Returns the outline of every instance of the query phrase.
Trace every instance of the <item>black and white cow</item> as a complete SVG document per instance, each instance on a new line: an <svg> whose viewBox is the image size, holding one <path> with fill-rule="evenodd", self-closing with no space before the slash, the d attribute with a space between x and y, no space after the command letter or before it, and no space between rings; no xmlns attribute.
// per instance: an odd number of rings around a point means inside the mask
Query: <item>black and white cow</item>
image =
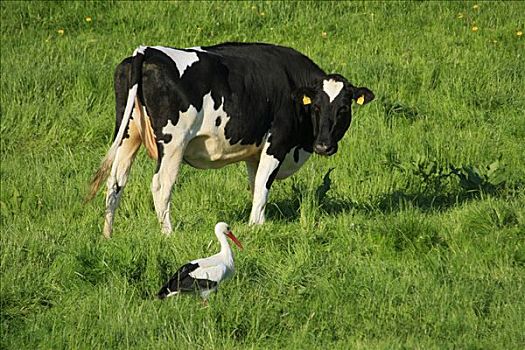
<svg viewBox="0 0 525 350"><path fill-rule="evenodd" d="M116 120L114 141L92 182L89 199L93 197L108 174L104 233L108 238L111 234L114 214L125 186L132 162L141 144L145 145L150 156L159 162L151 186L156 212L164 233L172 232L169 211L171 191L183 162L200 169L217 168L236 162L245 161L253 200L249 223L260 224L265 221L264 212L270 187L275 179L283 179L295 173L313 152L328 156L337 152L338 144L351 124L351 101L363 105L374 99L374 94L367 88L354 86L339 74L326 74L309 58L290 48L267 44L227 43L214 46L184 49L156 46L140 46L133 54L118 65L115 72Z"/></svg>

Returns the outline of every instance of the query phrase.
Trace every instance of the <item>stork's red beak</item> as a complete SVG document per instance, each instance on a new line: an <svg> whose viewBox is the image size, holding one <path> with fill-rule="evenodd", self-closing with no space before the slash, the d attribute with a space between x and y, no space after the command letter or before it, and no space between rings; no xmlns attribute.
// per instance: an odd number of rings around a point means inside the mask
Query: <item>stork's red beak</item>
<svg viewBox="0 0 525 350"><path fill-rule="evenodd" d="M243 247L242 244L240 242L234 234L230 231L229 230L226 234L227 237L230 238L242 251Z"/></svg>

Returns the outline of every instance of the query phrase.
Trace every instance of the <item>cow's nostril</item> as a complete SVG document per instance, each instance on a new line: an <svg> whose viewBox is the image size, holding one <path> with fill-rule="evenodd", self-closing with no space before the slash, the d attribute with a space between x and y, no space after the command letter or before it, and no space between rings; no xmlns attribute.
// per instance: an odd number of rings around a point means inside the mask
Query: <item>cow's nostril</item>
<svg viewBox="0 0 525 350"><path fill-rule="evenodd" d="M326 155L328 156L333 154L336 153L337 149L337 146L328 146L325 144L317 144L315 145L314 146L314 151L318 154L322 155Z"/></svg>
<svg viewBox="0 0 525 350"><path fill-rule="evenodd" d="M329 147L324 144L316 144L314 147L314 151L319 154L325 154L327 152L328 148Z"/></svg>
<svg viewBox="0 0 525 350"><path fill-rule="evenodd" d="M336 154L337 148L338 147L333 146L326 148L325 154L329 156L334 154L335 152Z"/></svg>

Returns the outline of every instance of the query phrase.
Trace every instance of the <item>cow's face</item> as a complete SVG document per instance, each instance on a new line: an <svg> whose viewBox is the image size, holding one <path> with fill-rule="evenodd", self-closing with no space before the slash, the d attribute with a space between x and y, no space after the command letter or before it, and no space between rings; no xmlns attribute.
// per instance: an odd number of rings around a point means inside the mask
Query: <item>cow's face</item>
<svg viewBox="0 0 525 350"><path fill-rule="evenodd" d="M367 87L355 87L343 77L339 75L334 74L325 76L322 80L318 81L314 86L301 88L294 92L294 100L301 105L303 113L310 117L312 122L314 140L313 145L313 149L317 154L329 156L337 152L338 144L351 124L351 106L353 101L360 105L364 105L374 99L374 94Z"/></svg>

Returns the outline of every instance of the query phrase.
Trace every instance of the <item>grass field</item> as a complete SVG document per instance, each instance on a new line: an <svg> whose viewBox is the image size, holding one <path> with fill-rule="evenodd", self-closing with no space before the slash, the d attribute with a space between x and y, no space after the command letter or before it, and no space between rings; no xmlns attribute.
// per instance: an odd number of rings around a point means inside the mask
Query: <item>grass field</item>
<svg viewBox="0 0 525 350"><path fill-rule="evenodd" d="M396 349L408 348L525 349L525 73L524 2L392 2L59 2L0 2L1 10L1 287L1 349L195 348ZM295 177L273 185L265 226L247 226L251 205L243 163L214 171L200 171L184 166L173 196L172 216L176 233L163 237L155 216L149 188L155 165L141 150L116 217L113 239L102 239L103 193L87 205L82 204L89 180L112 141L114 121L113 69L140 44L186 47L213 44L225 41L260 41L291 46L308 55L328 72L337 72L375 92L377 100L355 111L353 123L334 157L313 156ZM217 221L227 221L245 246L245 251L235 250L237 273L205 307L195 298L173 298L161 303L153 297L170 273L187 260L213 253L217 248L212 228ZM330 190L322 192L323 178L332 167Z"/></svg>

